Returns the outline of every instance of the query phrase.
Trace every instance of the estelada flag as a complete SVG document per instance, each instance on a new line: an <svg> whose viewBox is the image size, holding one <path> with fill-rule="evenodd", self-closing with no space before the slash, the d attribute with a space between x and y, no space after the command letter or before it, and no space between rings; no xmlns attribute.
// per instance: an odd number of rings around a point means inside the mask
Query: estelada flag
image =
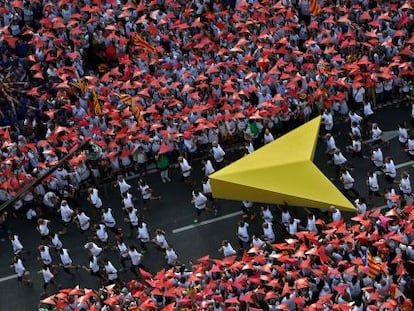
<svg viewBox="0 0 414 311"><path fill-rule="evenodd" d="M363 271L369 276L371 277L375 277L382 269L381 267L381 263L378 262L374 259L369 250L366 250L364 253L362 260L363 260L363 265L359 268Z"/></svg>
<svg viewBox="0 0 414 311"><path fill-rule="evenodd" d="M156 50L155 47L154 47L140 36L139 34L135 34L135 35L133 38L133 44L137 46L139 46L143 48L148 51L153 52Z"/></svg>
<svg viewBox="0 0 414 311"><path fill-rule="evenodd" d="M81 94L85 94L85 93L87 89L87 85L84 80L78 80L80 81L70 82L69 84L74 87L78 89L81 93Z"/></svg>

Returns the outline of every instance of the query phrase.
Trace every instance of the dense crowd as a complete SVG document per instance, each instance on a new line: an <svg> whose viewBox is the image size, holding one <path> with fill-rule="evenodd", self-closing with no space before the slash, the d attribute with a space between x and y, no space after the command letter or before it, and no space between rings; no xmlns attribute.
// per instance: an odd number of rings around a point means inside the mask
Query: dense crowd
<svg viewBox="0 0 414 311"><path fill-rule="evenodd" d="M82 231L94 231L99 245L92 241L84 247L91 252L91 267L101 267L93 258L105 242L105 231L110 229L117 238L120 254L133 261L133 271L140 278L140 252L133 246L122 245L122 238L110 211L100 200L97 185L109 181L119 184L126 219L133 230L146 232L138 218L124 179L113 176L136 173L143 175L152 161L158 167L163 182L169 182L168 167L178 164L185 182L191 183L192 161L202 153L210 155L204 162L206 176L225 165L226 151L236 144L242 144L246 154L271 141L279 134L307 121L314 114L322 114L328 155L337 169L337 176L349 198L360 198L344 155L335 145L334 117L348 119L351 126L350 151L356 158L361 156L361 137L371 138L375 147L370 158L376 167L387 176L387 197L392 208L399 191L402 197L412 195L409 175L402 175L397 189L394 160L384 158L378 144L381 138L380 126L369 121L374 110L402 98L410 105L413 97L412 37L413 9L410 1L324 1L320 14L313 16L309 10L310 1L283 0L222 2L216 1L83 1L16 1L0 3L0 98L1 151L0 156L0 202L11 200L28 182L38 179L68 153L74 153L70 160L15 202L11 209L0 216L0 230L3 235L7 217L20 215L37 221L39 233L45 238L39 252L46 254L41 271L47 286L53 275L45 248L51 243L58 250L65 272L70 273L75 268L68 252L59 244L59 235L52 235L46 227L49 214L59 213L63 225L76 221ZM237 306L248 291L256 309L270 301L273 308L284 303L290 311L302 305L323 304L318 309L333 310L332 304L347 304L351 298L355 301L354 310L376 310L362 291L344 290L343 284L361 284L371 290L376 302L384 300L379 308L396 310L408 301L387 292L396 283L401 293L406 293L407 274L395 272L398 266L410 271L412 232L394 226L410 227L411 218L397 209L397 225L394 218L386 223L363 223L367 234L381 234L390 255L381 259L389 264L390 273L375 275L371 283L358 273L354 283L353 260L367 250L377 255L378 247L346 230L303 243L308 248L312 245L322 247L328 257L325 263L309 254L293 257L302 243L292 242L291 249L259 248L257 256L221 263L210 261L201 263L201 276L194 272L170 272L173 286L186 289L184 301L203 303L207 284L217 284L217 306L231 298ZM89 186L88 197L99 217L86 216L85 211L70 207L77 200L78 190ZM193 201L198 215L213 201L206 178L202 191L193 191ZM125 295L151 296L146 281L132 282ZM400 141L411 156L414 152L414 137L409 137L406 125L400 124ZM313 265L335 269L335 277L314 279ZM369 196L381 195L375 172L368 178ZM175 292L173 296L155 297L147 303L171 303L183 295ZM115 266L105 261L103 279L110 282ZM17 255L14 265L20 279L26 281L23 264ZM146 205L150 200L150 187L143 182L139 188ZM266 284L267 278L274 279L274 295L273 300L264 298L269 289ZM163 246L170 265L176 265L175 251ZM295 237L298 222L291 218L286 230ZM300 278L312 291L305 294L293 282ZM388 234L397 230L402 236L401 249ZM253 257L258 257L268 269L264 275ZM251 265L249 269L220 270L235 265ZM338 240L347 237L356 238L351 247ZM114 287L108 295L120 298L120 288ZM312 269L297 266L309 258ZM281 258L288 260L281 265L266 266ZM241 286L226 285L237 279L241 281ZM86 140L90 141L86 148L77 148ZM244 248L250 238L239 240ZM244 202L246 215L251 202ZM186 286L178 286L181 276ZM332 257L335 252L344 258Z"/></svg>

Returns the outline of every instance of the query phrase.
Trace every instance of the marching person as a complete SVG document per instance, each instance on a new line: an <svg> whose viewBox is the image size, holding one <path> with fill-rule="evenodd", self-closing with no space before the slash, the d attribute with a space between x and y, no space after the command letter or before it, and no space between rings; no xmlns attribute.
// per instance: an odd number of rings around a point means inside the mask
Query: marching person
<svg viewBox="0 0 414 311"><path fill-rule="evenodd" d="M141 252L145 253L147 250L146 243L150 242L151 241L150 236L147 225L144 221L140 219L138 223L137 233L138 231L137 238L140 240Z"/></svg>
<svg viewBox="0 0 414 311"><path fill-rule="evenodd" d="M87 242L84 246L85 249L87 250L90 257L99 257L102 253L103 251L104 250L95 243L93 242Z"/></svg>
<svg viewBox="0 0 414 311"><path fill-rule="evenodd" d="M354 179L351 175L347 169L343 168L342 170L341 168L341 174L340 181L342 182L343 186L343 191L345 195L352 195L354 196L353 199L357 198L360 196L357 190L355 190L354 185L355 180Z"/></svg>
<svg viewBox="0 0 414 311"><path fill-rule="evenodd" d="M373 195L377 196L378 197L382 197L383 195L379 193L380 189L378 181L378 173L376 172L370 172L369 171L367 180L368 190L368 198L371 203Z"/></svg>
<svg viewBox="0 0 414 311"><path fill-rule="evenodd" d="M217 169L220 169L224 167L225 165L225 158L224 158L226 154L222 147L219 145L217 141L213 141L212 144L212 153Z"/></svg>
<svg viewBox="0 0 414 311"><path fill-rule="evenodd" d="M52 264L52 258L50 253L50 249L49 246L44 245L40 245L38 248L39 254L40 252L40 257L37 259L40 259L43 265L47 265L48 266Z"/></svg>
<svg viewBox="0 0 414 311"><path fill-rule="evenodd" d="M390 186L394 184L395 183L395 179L397 175L396 167L392 158L388 156L388 157L385 158L384 163L383 172L385 175L385 179L387 183L387 186Z"/></svg>
<svg viewBox="0 0 414 311"><path fill-rule="evenodd" d="M106 273L106 277L109 284L116 283L118 280L118 271L114 266L111 261L107 260L109 259L104 259L104 268Z"/></svg>
<svg viewBox="0 0 414 311"><path fill-rule="evenodd" d="M138 182L138 189L140 192L142 196L144 208L144 210L148 210L150 208L150 204L151 200L160 200L161 198L161 196L155 196L154 197L152 188L142 179L141 178Z"/></svg>
<svg viewBox="0 0 414 311"><path fill-rule="evenodd" d="M99 210L102 208L103 204L103 203L100 197L99 198L99 193L98 189L92 187L88 189L88 194L87 201L91 203L93 207L97 210Z"/></svg>
<svg viewBox="0 0 414 311"><path fill-rule="evenodd" d="M152 240L157 247L161 250L165 252L168 246L168 243L165 236L165 232L163 230L159 229L158 228L155 232L155 236Z"/></svg>
<svg viewBox="0 0 414 311"><path fill-rule="evenodd" d="M63 244L58 233L55 233L52 239L51 238L52 247L57 251L61 249L62 247L63 249Z"/></svg>
<svg viewBox="0 0 414 311"><path fill-rule="evenodd" d="M140 267L143 268L142 262L143 258L143 255L140 253L138 251L134 245L131 245L129 246L128 255L131 261L131 265L130 270L138 279L139 275L139 271L138 273Z"/></svg>
<svg viewBox="0 0 414 311"><path fill-rule="evenodd" d="M267 222L265 221L262 225L263 235L264 241L271 243L273 243L275 240L275 234L273 229L273 225L271 222Z"/></svg>
<svg viewBox="0 0 414 311"><path fill-rule="evenodd" d="M215 168L214 168L212 163L211 160L207 159L208 160L202 160L202 169L205 175L205 177L207 177L215 172Z"/></svg>
<svg viewBox="0 0 414 311"><path fill-rule="evenodd" d="M58 251L61 262L60 266L63 267L64 272L68 274L73 276L75 273L72 271L77 268L79 268L72 265L73 262L69 254L69 253L68 249L65 249L63 248Z"/></svg>
<svg viewBox="0 0 414 311"><path fill-rule="evenodd" d="M90 217L86 215L84 211L80 212L77 210L75 211L76 215L75 217L75 221L78 225L80 230L80 232L83 236L89 229L91 224L90 221Z"/></svg>
<svg viewBox="0 0 414 311"><path fill-rule="evenodd" d="M232 256L237 254L237 253L234 249L229 241L223 239L221 247L217 250L220 252L222 252L224 257L227 257Z"/></svg>
<svg viewBox="0 0 414 311"><path fill-rule="evenodd" d="M130 230L130 234L126 237L132 237L134 233L135 232L137 231L139 222L139 218L137 213L137 209L136 209L133 207L128 207L130 208L126 209L126 212L128 216L125 220L129 224Z"/></svg>
<svg viewBox="0 0 414 311"><path fill-rule="evenodd" d="M12 235L9 237L12 245L13 253L15 256L19 256L24 252L23 250L24 248L22 243L20 242L19 237L18 235Z"/></svg>
<svg viewBox="0 0 414 311"><path fill-rule="evenodd" d="M401 178L399 184L400 191L400 195L404 197L405 196L411 197L412 195L412 188L410 178L410 174L409 176L408 172L405 171L401 173Z"/></svg>
<svg viewBox="0 0 414 311"><path fill-rule="evenodd" d="M41 293L41 297L42 296L46 295L47 291L47 287L48 288L50 284L55 284L54 279L55 275L50 271L50 267L47 265L43 265L41 270L39 271L42 275L44 283L43 286L43 292ZM60 287L59 284L58 287Z"/></svg>
<svg viewBox="0 0 414 311"><path fill-rule="evenodd" d="M164 154L158 154L154 156L156 157L155 158L158 170L159 170L161 179L163 183L170 182L171 182L171 179L169 177L169 166L170 166L168 157Z"/></svg>
<svg viewBox="0 0 414 311"><path fill-rule="evenodd" d="M37 225L37 229L41 236L42 241L46 241L45 240L50 238L49 233L50 235L50 231L48 227L51 221L46 219L39 218L37 222L38 226Z"/></svg>
<svg viewBox="0 0 414 311"><path fill-rule="evenodd" d="M14 256L13 264L9 267L13 267L15 272L16 273L18 282L20 282L25 285L27 285L31 284L31 278L30 280L27 276L28 272L24 266L22 260L17 256L18 255Z"/></svg>
<svg viewBox="0 0 414 311"><path fill-rule="evenodd" d="M90 275L98 277L102 283L105 279L104 276L102 274L101 267L99 263L98 258L94 256L90 256L92 257L89 257L89 265L88 267L84 266L81 267L86 271L90 273Z"/></svg>
<svg viewBox="0 0 414 311"><path fill-rule="evenodd" d="M70 208L66 200L62 200L61 203L60 207L58 210L58 212L60 212L64 228L58 233L62 234L66 234L67 233L67 229L69 225L72 221L73 217L75 214L74 210Z"/></svg>
<svg viewBox="0 0 414 311"><path fill-rule="evenodd" d="M124 193L128 192L131 187L131 185L126 182L123 176L118 176L117 182L114 185L114 187L118 186L119 188L121 198Z"/></svg>
<svg viewBox="0 0 414 311"><path fill-rule="evenodd" d="M380 147L379 146L375 146L372 151L371 160L376 170L381 171L384 164L384 160L382 151Z"/></svg>
<svg viewBox="0 0 414 311"><path fill-rule="evenodd" d="M210 206L213 210L214 211L214 215L217 216L218 212L218 209L214 198L213 198L211 186L209 177L208 179L206 176L202 181L202 192L207 199L210 204Z"/></svg>
<svg viewBox="0 0 414 311"><path fill-rule="evenodd" d="M238 242L240 246L241 249L244 249L245 245L247 246L249 245L250 237L248 230L249 226L249 224L243 220L242 220L238 222L237 232Z"/></svg>
<svg viewBox="0 0 414 311"><path fill-rule="evenodd" d="M124 271L126 268L126 263L128 260L129 259L128 248L122 238L118 239L117 240L117 244L114 248L118 250L120 257L121 268L120 271Z"/></svg>
<svg viewBox="0 0 414 311"><path fill-rule="evenodd" d="M179 164L181 169L183 180L186 183L191 183L192 181L191 177L192 169L187 160L187 159L182 156L181 155L178 159Z"/></svg>
<svg viewBox="0 0 414 311"><path fill-rule="evenodd" d="M177 263L178 257L174 249L169 245L166 250L165 255L166 260L169 267L174 267Z"/></svg>
<svg viewBox="0 0 414 311"><path fill-rule="evenodd" d="M197 189L192 192L192 198L191 203L193 203L197 213L197 218L193 221L196 223L200 222L199 221L199 218L202 212L205 211L205 210L207 206L207 197L203 194Z"/></svg>

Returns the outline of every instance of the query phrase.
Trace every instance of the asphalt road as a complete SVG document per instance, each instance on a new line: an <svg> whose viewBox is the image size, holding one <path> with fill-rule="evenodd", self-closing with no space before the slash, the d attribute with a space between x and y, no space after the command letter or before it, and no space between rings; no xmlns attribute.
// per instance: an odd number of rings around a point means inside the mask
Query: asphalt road
<svg viewBox="0 0 414 311"><path fill-rule="evenodd" d="M236 226L241 216L241 202L219 200L219 213L216 217L212 212L206 212L198 225L194 225L195 212L191 202L191 188L180 181L180 173L178 169L170 169L171 183L163 184L157 172L146 177L156 194L163 195L161 200L152 202L151 210L143 211L141 201L137 202L141 214L147 222L152 234L157 227L165 230L167 239L174 247L182 263L188 263L207 254L214 258L221 258L218 249L223 239L227 239L237 248ZM14 271L9 267L12 257L11 243L7 241L0 243L0 310L28 311L36 310L42 290L41 275L36 272L40 269L37 247L41 242L34 225L24 220L10 218L9 228L13 234L18 234L25 248L29 253L25 255L24 263L34 282L30 287L23 286L13 277ZM411 109L405 107L401 108L386 107L376 111L373 119L378 122L383 131L396 131L399 122L404 121L410 122ZM64 247L69 249L75 265L86 265L88 261L83 246L86 242L85 237L81 235L75 225L71 225L67 234L62 237ZM61 269L56 276L56 281L64 288L78 286L95 288L99 286L97 280L80 269L73 277L66 275ZM353 175L356 180L356 187L362 195L367 196L367 188L365 184L367 172L373 168L371 162L366 159L351 160L354 170ZM115 217L119 223L123 223L123 214L120 208L119 190L110 185L106 185L99 189L105 205L111 206L115 211ZM391 155L396 164L402 164L401 170L412 172L411 164L406 164L411 159L401 150L396 137L383 148L384 156ZM150 244L149 251L145 255L143 264L151 273L167 266L163 254ZM328 164L324 153L325 147L324 142L320 140L316 151L315 162L327 176L333 178L335 174L333 166ZM336 138L338 146L344 150L349 125L338 120L337 128L340 133ZM256 217L250 224L251 234L260 233L261 217ZM105 254L119 269L120 263L116 251L106 249ZM298 218L304 219L307 215L302 208L291 208L291 212ZM57 217L52 219L51 231L54 232L61 229L61 221ZM79 203L79 207L88 213L91 208L83 198ZM124 281L133 278L133 274L127 271L119 274ZM200 164L193 163L196 179L200 176ZM275 229L279 240L285 235L280 226ZM139 244L135 238L126 238L126 244ZM375 199L374 205L379 206L385 203L383 199ZM135 177L128 181L136 189L137 181ZM273 206L275 218L279 217L279 210ZM364 153L368 156L369 146L364 144ZM382 176L379 185L384 188L385 183ZM59 263L58 257L53 253L54 263ZM129 233L127 225L123 224L124 233ZM257 204L254 211L258 214L260 204ZM58 288L51 288L51 294ZM113 234L109 238L114 241ZM135 189L134 194L139 197Z"/></svg>

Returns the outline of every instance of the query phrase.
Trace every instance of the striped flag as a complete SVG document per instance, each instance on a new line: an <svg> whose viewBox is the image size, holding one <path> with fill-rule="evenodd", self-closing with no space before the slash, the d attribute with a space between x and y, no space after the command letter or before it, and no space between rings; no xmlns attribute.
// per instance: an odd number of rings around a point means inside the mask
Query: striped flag
<svg viewBox="0 0 414 311"><path fill-rule="evenodd" d="M360 267L367 275L371 277L375 277L382 269L381 267L381 263L378 262L374 259L369 250L366 250L363 255L362 260L363 266Z"/></svg>
<svg viewBox="0 0 414 311"><path fill-rule="evenodd" d="M92 91L92 92L94 108L94 111L97 116L101 116L102 114L102 109L99 102L97 95L95 90Z"/></svg>
<svg viewBox="0 0 414 311"><path fill-rule="evenodd" d="M133 100L131 95L129 94L117 94L118 98L119 97L123 104L131 105L129 104L131 104Z"/></svg>
<svg viewBox="0 0 414 311"><path fill-rule="evenodd" d="M156 50L155 47L154 47L140 36L137 32L133 38L133 44L137 46L139 46L143 48L148 51L153 52Z"/></svg>
<svg viewBox="0 0 414 311"><path fill-rule="evenodd" d="M309 2L310 8L309 6L310 13L314 16L318 15L320 13L321 9L320 5L318 4L317 0L310 0Z"/></svg>
<svg viewBox="0 0 414 311"><path fill-rule="evenodd" d="M80 91L82 95L85 94L85 93L87 89L87 84L83 81L85 80L78 80L80 81L70 82L70 85L76 88Z"/></svg>

